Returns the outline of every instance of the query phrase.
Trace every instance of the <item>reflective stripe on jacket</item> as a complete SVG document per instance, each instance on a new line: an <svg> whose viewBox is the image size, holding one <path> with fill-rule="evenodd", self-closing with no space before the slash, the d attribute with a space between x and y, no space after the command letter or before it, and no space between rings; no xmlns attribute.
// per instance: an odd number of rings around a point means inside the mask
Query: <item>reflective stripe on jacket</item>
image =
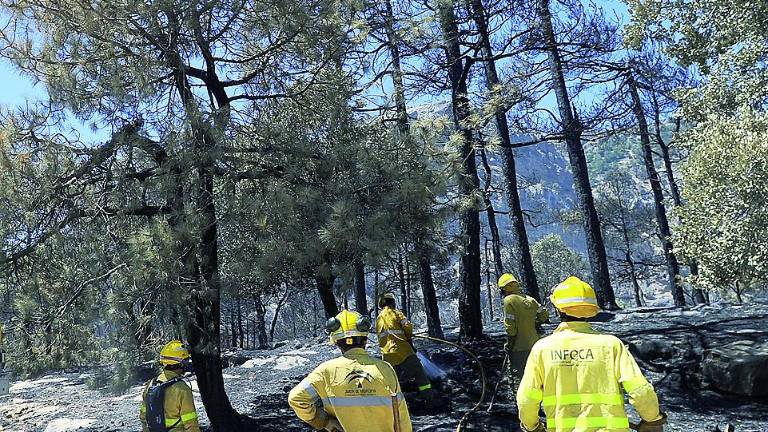
<svg viewBox="0 0 768 432"><path fill-rule="evenodd" d="M394 428L394 413L393 404L397 404L401 432L412 432L412 427L406 402L401 392L397 377L391 365L381 360L373 358L363 349L357 348L348 351L341 357L325 362L319 366L295 387L289 393L288 402L299 418L316 429L321 429L327 425L329 416L337 419L342 426L345 432L392 432Z"/></svg>
<svg viewBox="0 0 768 432"><path fill-rule="evenodd" d="M173 427L169 432L200 432L200 428L192 391L190 387L183 381L179 381L165 390L164 408L166 427L170 428ZM145 384L142 396L142 402L140 408L140 417L144 432L148 432L146 421L146 397L148 388L152 382L151 380ZM179 374L173 371L165 370L158 377L158 382L165 382L179 376Z"/></svg>
<svg viewBox="0 0 768 432"><path fill-rule="evenodd" d="M518 293L513 293L504 297L503 303L504 307L504 325L508 336L514 337L514 345L508 349L511 351L529 351L540 337L535 324L547 321L548 314L534 298Z"/></svg>
<svg viewBox="0 0 768 432"><path fill-rule="evenodd" d="M408 357L415 354L410 342L413 337L413 325L405 316L401 311L386 306L380 313L376 322L376 327L383 359L393 365L399 365L405 361Z"/></svg>
<svg viewBox="0 0 768 432"><path fill-rule="evenodd" d="M555 330L554 334L537 342L531 351L517 395L519 415L523 426L529 430L535 429L539 422L538 411L541 403L547 416L547 430L553 432L564 432L629 431L629 423L624 406L623 390L629 395L629 400L644 420L651 421L661 419L657 396L651 384L646 380L634 359L622 342L614 336L599 334L586 322L564 322Z"/></svg>

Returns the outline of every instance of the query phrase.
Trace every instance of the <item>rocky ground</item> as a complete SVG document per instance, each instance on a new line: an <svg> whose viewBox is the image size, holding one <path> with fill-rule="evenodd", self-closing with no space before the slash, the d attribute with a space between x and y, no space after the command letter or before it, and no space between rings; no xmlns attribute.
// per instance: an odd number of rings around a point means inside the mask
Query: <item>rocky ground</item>
<svg viewBox="0 0 768 432"><path fill-rule="evenodd" d="M768 432L768 305L714 305L690 310L670 309L630 310L613 315L605 314L596 326L603 331L614 333L626 341L658 391L670 418L669 431L714 431L730 422L738 431ZM94 375L87 371L54 373L38 379L13 382L10 396L0 397L0 431L27 432L104 431L135 432L141 430L138 423L139 383L121 396L106 395L89 387ZM231 365L224 370L227 390L236 410L258 420L258 431L311 430L296 420L285 402L287 391L317 364L336 355L335 350L321 339L288 342L275 350L228 353L227 358ZM479 398L482 387L476 364L464 353L449 346L421 340L416 344L447 372L448 377L441 387L449 402L441 412L421 413L413 418L416 431L454 431L459 420ZM469 417L464 431L516 431L516 421L503 384L493 413L486 413L488 396L481 409ZM495 323L487 329L488 339L468 346L481 360L486 370L489 393L498 380L503 336L500 324ZM204 411L200 409L201 423L208 423ZM195 382L190 380L201 408ZM555 326L546 326L548 332Z"/></svg>

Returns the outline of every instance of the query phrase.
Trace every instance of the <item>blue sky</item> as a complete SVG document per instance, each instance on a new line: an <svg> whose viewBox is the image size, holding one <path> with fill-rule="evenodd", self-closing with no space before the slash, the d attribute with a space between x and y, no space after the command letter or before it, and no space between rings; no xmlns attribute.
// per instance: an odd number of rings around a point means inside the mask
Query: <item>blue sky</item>
<svg viewBox="0 0 768 432"><path fill-rule="evenodd" d="M41 82L33 86L32 80L28 77L21 75L18 70L14 67L5 59L0 59L0 106L21 106L27 101L43 98L46 94L44 86Z"/></svg>

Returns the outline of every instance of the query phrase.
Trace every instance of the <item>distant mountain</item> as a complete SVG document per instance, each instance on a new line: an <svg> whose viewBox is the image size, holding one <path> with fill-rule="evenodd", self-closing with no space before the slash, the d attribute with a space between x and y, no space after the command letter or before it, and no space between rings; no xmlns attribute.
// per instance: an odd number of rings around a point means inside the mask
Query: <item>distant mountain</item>
<svg viewBox="0 0 768 432"><path fill-rule="evenodd" d="M586 253L585 239L581 226L566 226L558 221L559 214L578 210L571 171L563 147L552 143L544 142L535 145L514 149L518 178L518 183L522 207L528 216L526 221L530 240L534 242L548 234L558 233L570 247ZM506 212L508 208L506 184L503 172L503 161L498 151L490 151L488 156L493 178L491 183L498 192L493 198L494 207L498 212ZM452 114L450 102L440 101L413 107L409 110L409 114L416 119L444 116L451 118ZM497 220L503 244L510 245L512 233L509 215L499 214ZM513 136L513 142L529 142L533 137L521 134ZM482 167L478 162L478 173L483 185L485 174ZM495 130L492 124L486 130L488 135L495 135ZM484 212L481 216L483 224L487 227L487 218ZM490 236L484 228L484 235Z"/></svg>

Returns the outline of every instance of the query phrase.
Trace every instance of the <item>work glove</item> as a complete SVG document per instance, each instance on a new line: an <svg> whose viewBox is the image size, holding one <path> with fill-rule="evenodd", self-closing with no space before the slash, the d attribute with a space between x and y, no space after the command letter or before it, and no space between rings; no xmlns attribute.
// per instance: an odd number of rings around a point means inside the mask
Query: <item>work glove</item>
<svg viewBox="0 0 768 432"><path fill-rule="evenodd" d="M662 412L659 420L648 422L644 420L640 422L637 428L637 432L663 432L663 426L667 421L667 415Z"/></svg>
<svg viewBox="0 0 768 432"><path fill-rule="evenodd" d="M328 422L324 428L325 431L332 432L344 432L343 428L339 422L336 418L329 418Z"/></svg>

